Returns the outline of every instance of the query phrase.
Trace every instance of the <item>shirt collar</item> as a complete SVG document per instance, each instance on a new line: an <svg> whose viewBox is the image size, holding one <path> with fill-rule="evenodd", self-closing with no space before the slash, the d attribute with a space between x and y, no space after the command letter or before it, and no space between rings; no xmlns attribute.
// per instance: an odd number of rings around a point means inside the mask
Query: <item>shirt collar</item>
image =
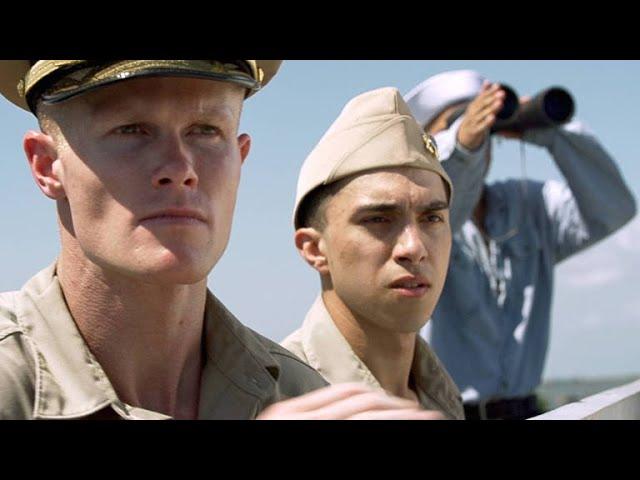
<svg viewBox="0 0 640 480"><path fill-rule="evenodd" d="M87 346L68 309L56 272L55 262L29 280L19 293L21 299L16 303L18 321L25 333L34 356L36 373L34 418L79 418L88 416L110 406L122 418L171 418L160 413L130 406L119 400L106 374ZM219 302L212 293L208 292L205 310L205 347L207 356L201 382L200 418L210 418L213 409L223 404L226 391L221 391L217 377L221 375L235 384L246 397L241 403L243 408L254 414L258 404L273 393L279 373L278 364L264 345ZM248 412L236 412L242 416Z"/></svg>
<svg viewBox="0 0 640 480"><path fill-rule="evenodd" d="M199 418L253 418L259 412L259 406L274 394L280 374L279 364L254 332L237 320L214 295L209 291L205 311L205 337L207 358L202 376ZM230 383L236 388L228 388Z"/></svg>
<svg viewBox="0 0 640 480"><path fill-rule="evenodd" d="M366 384L374 389L382 389L381 385L361 359L355 353L332 319L320 295L319 294L306 316L302 328L301 342L308 363L317 370L331 383L357 382ZM453 418L463 418L462 406L458 389L424 339L417 335L415 353L411 371L411 375L421 404L426 408L441 410Z"/></svg>
<svg viewBox="0 0 640 480"><path fill-rule="evenodd" d="M314 368L330 383L344 383L349 382L364 383L373 388L382 389L381 385L368 368L355 353L335 324L326 308L321 296L318 296L305 318L302 328L302 345L309 364Z"/></svg>

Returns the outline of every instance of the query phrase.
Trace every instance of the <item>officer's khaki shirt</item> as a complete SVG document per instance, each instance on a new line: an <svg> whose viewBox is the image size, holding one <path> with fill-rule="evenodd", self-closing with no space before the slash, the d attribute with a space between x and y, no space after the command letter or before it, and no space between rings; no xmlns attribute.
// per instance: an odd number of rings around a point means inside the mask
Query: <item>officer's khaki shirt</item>
<svg viewBox="0 0 640 480"><path fill-rule="evenodd" d="M368 368L356 354L334 323L321 297L319 295L308 313L301 328L294 332L283 341L282 345L313 367L331 384L350 382L363 383L375 389L382 389L381 385ZM426 342L418 335L416 341L416 348L411 372L413 383L420 402L425 409L438 410L453 419L464 419L464 412L459 391L454 383Z"/></svg>
<svg viewBox="0 0 640 480"><path fill-rule="evenodd" d="M141 419L165 419L169 417L160 413L130 406L119 400L107 376L85 343L70 314L55 272L55 264L37 274L18 292L0 293L0 419L72 419L76 418ZM205 342L207 354L202 376L198 419L251 419L271 403L302 394L327 385L320 375L289 352L244 326L209 292L205 310Z"/></svg>

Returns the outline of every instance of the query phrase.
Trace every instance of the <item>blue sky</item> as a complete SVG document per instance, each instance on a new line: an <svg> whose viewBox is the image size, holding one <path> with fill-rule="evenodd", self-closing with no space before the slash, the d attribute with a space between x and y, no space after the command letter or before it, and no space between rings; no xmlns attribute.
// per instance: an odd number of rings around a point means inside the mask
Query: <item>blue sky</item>
<svg viewBox="0 0 640 480"><path fill-rule="evenodd" d="M316 275L299 257L293 246L291 217L298 171L303 161L348 100L365 91L384 86L396 86L403 94L428 76L449 69L474 68L492 80L507 83L523 94L532 94L551 85L560 85L572 91L577 105L576 116L586 123L616 160L637 199L640 189L640 61L315 61L286 61L276 79L262 92L246 102L241 129L253 137L252 151L244 167L232 236L226 254L210 276L209 286L245 324L278 341L300 325L320 286ZM640 295L640 219L636 218L619 233L558 266L551 338L545 378L612 375L640 373ZM33 117L5 101L0 102L0 175L3 185L0 196L3 231L0 237L0 291L18 289L29 277L55 259L59 246L54 204L40 193L30 176L21 146L24 131L37 126ZM494 160L489 180L523 176L518 143L513 141L494 143ZM526 175L533 179L562 178L550 157L538 147L526 146Z"/></svg>

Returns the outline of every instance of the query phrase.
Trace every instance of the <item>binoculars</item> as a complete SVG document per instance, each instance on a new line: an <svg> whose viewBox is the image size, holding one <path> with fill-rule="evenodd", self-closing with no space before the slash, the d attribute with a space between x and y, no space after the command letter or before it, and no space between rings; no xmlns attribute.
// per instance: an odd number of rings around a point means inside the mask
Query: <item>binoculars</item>
<svg viewBox="0 0 640 480"><path fill-rule="evenodd" d="M509 131L520 132L530 129L558 125L568 122L573 116L575 109L574 100L568 91L560 87L550 87L538 93L529 101L521 106L516 91L507 85L501 84L500 88L506 93L501 110L496 115L496 121L491 129L491 133L502 131ZM467 104L454 111L447 119L447 129L451 126L455 120L466 112Z"/></svg>

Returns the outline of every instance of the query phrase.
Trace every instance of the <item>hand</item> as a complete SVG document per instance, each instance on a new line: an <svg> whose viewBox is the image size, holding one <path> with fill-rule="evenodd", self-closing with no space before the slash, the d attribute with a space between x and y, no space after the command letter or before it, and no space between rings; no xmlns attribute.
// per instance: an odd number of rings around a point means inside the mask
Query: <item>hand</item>
<svg viewBox="0 0 640 480"><path fill-rule="evenodd" d="M458 132L458 141L461 145L470 150L475 150L481 146L490 130L496 120L496 116L502 107L505 94L498 83L491 84L486 80L481 87L481 91L478 95L468 106Z"/></svg>
<svg viewBox="0 0 640 480"><path fill-rule="evenodd" d="M417 402L390 395L383 391L374 390L362 384L352 383L343 383L331 385L304 395L270 405L256 419L261 420L296 420L307 419L311 420L328 419L355 419L382 420L386 419L403 420L440 420L445 418L441 412L423 410Z"/></svg>

